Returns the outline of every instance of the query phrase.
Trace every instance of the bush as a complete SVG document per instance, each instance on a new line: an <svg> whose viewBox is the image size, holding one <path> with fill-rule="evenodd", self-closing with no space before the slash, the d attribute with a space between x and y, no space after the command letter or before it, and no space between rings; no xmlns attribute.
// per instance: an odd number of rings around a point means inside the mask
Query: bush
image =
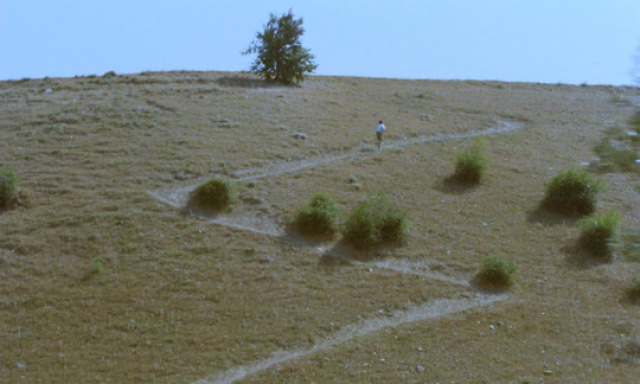
<svg viewBox="0 0 640 384"><path fill-rule="evenodd" d="M614 245L620 241L620 225L622 217L617 211L611 211L606 213L597 213L591 216L582 219L577 223L581 229L581 234L578 240L578 244L581 248L599 258L608 259L612 257Z"/></svg>
<svg viewBox="0 0 640 384"><path fill-rule="evenodd" d="M225 180L221 178L213 178L202 183L196 187L190 196L190 204L204 210L221 210L229 207L232 203L234 199L235 189L235 184L230 181Z"/></svg>
<svg viewBox="0 0 640 384"><path fill-rule="evenodd" d="M18 177L14 168L9 166L0 166L0 209L10 208L18 203L19 199Z"/></svg>
<svg viewBox="0 0 640 384"><path fill-rule="evenodd" d="M506 287L513 284L517 268L514 262L497 255L488 255L483 261L480 270L477 275L476 278L479 283L490 286L499 287Z"/></svg>
<svg viewBox="0 0 640 384"><path fill-rule="evenodd" d="M408 224L408 219L406 213L391 202L386 196L380 195L371 196L360 202L345 224L344 238L358 248L362 248L388 242L401 242L405 240Z"/></svg>
<svg viewBox="0 0 640 384"><path fill-rule="evenodd" d="M333 200L328 195L321 193L312 196L310 203L301 207L297 212L293 223L294 227L300 232L304 234L325 235L333 234L337 231L339 210Z"/></svg>
<svg viewBox="0 0 640 384"><path fill-rule="evenodd" d="M456 154L455 163L455 172L453 176L458 181L471 184L476 184L480 183L485 174L488 165L486 157L484 153L484 144L481 140L476 142L462 151Z"/></svg>
<svg viewBox="0 0 640 384"><path fill-rule="evenodd" d="M592 175L586 171L573 169L559 173L555 176L547 183L545 195L542 202L543 207L556 212L564 214L584 216L590 214L595 211L597 201L596 197L597 193L603 190L605 186Z"/></svg>

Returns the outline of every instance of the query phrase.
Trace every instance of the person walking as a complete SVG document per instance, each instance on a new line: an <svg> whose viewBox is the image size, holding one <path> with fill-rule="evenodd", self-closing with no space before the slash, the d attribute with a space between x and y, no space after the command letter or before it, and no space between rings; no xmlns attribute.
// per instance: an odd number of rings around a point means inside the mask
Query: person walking
<svg viewBox="0 0 640 384"><path fill-rule="evenodd" d="M377 143L377 148L379 149L381 148L381 144L383 139L383 135L386 128L382 120L379 120L379 121L378 125L376 129Z"/></svg>

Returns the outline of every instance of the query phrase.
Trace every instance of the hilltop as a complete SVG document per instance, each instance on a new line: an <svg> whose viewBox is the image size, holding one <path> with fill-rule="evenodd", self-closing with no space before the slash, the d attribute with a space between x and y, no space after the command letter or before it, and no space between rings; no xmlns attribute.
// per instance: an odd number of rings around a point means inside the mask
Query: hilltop
<svg viewBox="0 0 640 384"><path fill-rule="evenodd" d="M0 379L9 382L233 382L485 382L634 382L640 373L640 307L625 296L634 276L640 276L639 260L621 249L611 263L579 264L571 250L580 232L574 220L539 214L545 183L562 169L593 167L596 145L613 129L623 127L640 104L640 92L632 87L463 81L403 80L313 76L296 88L269 85L244 73L210 72L151 72L139 74L0 81L0 165L14 166L20 178L22 204L0 213ZM409 213L410 227L406 244L356 254L341 254L340 238L311 240L288 233L287 226L297 209L319 191L334 197L345 217L368 195L384 193ZM597 209L621 212L625 234L630 234L640 219L639 173L610 170L595 174L606 186ZM238 198L231 211L209 216L193 211L186 203L190 190L215 175L238 182ZM455 153L482 137L489 163L486 180L474 188L460 188L448 184ZM486 293L471 284L484 256L501 253L519 266L516 282L506 293ZM381 118L388 128L382 150L375 149L375 127Z"/></svg>

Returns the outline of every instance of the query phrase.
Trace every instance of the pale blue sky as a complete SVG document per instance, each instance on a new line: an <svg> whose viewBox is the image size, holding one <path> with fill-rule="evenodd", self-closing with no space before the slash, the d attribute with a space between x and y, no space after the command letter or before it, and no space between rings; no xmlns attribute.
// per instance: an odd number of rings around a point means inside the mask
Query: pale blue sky
<svg viewBox="0 0 640 384"><path fill-rule="evenodd" d="M267 21L271 12L279 15L291 9L296 17L303 18L305 31L302 42L316 57L317 75L331 75L423 79L468 79L583 84L637 84L632 74L640 47L640 0L272 0L0 0L0 80L101 74L112 70L120 74L172 70L205 70L238 71L248 69L253 57L241 55Z"/></svg>

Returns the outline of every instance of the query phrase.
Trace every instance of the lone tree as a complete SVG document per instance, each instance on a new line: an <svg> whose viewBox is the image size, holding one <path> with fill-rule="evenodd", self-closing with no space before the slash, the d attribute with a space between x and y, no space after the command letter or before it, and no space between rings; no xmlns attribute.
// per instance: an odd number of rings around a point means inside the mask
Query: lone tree
<svg viewBox="0 0 640 384"><path fill-rule="evenodd" d="M278 18L272 13L270 19L262 33L258 32L255 39L243 54L251 54L255 53L259 54L249 70L268 81L273 81L285 84L299 83L304 79L305 75L314 71L318 67L313 61L314 57L309 50L302 47L299 39L304 32L302 19L295 20L291 10Z"/></svg>

